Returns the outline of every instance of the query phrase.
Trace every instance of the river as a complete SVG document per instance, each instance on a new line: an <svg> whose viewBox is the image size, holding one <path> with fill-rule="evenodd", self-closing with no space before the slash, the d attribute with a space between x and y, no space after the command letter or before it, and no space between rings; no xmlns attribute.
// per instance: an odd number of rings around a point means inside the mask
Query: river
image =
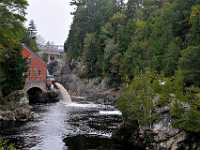
<svg viewBox="0 0 200 150"><path fill-rule="evenodd" d="M51 104L39 105L34 105L33 110L36 115L35 120L24 123L10 122L1 122L0 127L1 128L0 133L1 136L15 144L17 149L26 150L87 150L91 149L95 150L105 149L103 150L112 149L123 149L121 146L113 144L110 138L113 130L117 128L121 121L121 113L112 106L92 103L86 101L82 101L67 103L63 101L59 101L61 102Z"/></svg>

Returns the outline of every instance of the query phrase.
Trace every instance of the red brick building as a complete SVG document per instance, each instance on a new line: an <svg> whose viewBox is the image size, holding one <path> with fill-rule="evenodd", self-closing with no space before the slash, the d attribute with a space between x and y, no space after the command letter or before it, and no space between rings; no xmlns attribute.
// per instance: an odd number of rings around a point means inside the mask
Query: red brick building
<svg viewBox="0 0 200 150"><path fill-rule="evenodd" d="M28 64L28 68L29 66L27 73L27 80L28 82L37 81L46 82L47 76L47 68L46 64L42 59L41 57L40 57L29 49L25 47L22 50L22 55L26 60L27 58Z"/></svg>

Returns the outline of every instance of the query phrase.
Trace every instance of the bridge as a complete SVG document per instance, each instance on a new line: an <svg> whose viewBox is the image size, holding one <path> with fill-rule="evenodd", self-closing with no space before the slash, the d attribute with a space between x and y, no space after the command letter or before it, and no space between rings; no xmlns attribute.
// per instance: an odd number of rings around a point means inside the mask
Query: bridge
<svg viewBox="0 0 200 150"><path fill-rule="evenodd" d="M48 59L48 63L50 63L52 58L58 60L62 59L64 51L64 45L54 45L49 44L45 45L39 45L39 47L42 51L39 53L46 54L48 58L46 59Z"/></svg>

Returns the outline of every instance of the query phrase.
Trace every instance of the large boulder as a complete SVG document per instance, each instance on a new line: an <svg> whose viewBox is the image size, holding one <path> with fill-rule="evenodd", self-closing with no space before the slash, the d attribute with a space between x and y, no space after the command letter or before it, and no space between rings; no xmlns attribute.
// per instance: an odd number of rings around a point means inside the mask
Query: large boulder
<svg viewBox="0 0 200 150"><path fill-rule="evenodd" d="M31 111L31 107L29 105L25 104L26 105L21 105L14 110L14 112L15 120L20 121L25 121L29 120L33 118L33 112Z"/></svg>
<svg viewBox="0 0 200 150"><path fill-rule="evenodd" d="M137 121L132 121L131 123L129 122L130 123L125 122L120 125L119 129L114 132L112 136L112 139L117 143L119 143L125 147L130 148L144 149L145 147L142 140L140 139L139 134L139 126Z"/></svg>

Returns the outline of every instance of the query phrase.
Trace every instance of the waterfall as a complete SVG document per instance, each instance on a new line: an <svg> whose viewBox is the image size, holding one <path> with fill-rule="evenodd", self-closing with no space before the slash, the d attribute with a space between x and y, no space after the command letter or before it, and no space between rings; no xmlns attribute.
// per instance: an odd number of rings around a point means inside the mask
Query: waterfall
<svg viewBox="0 0 200 150"><path fill-rule="evenodd" d="M60 91L62 98L64 102L71 103L72 101L70 96L67 91L63 86L64 85L60 85L62 84L56 82L55 84Z"/></svg>

